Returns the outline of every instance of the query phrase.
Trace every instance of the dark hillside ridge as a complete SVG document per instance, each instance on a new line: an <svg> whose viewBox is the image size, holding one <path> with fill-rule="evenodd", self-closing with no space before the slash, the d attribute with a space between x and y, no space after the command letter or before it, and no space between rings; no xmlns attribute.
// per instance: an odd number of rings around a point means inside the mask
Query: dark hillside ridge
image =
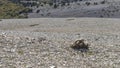
<svg viewBox="0 0 120 68"><path fill-rule="evenodd" d="M42 3L47 4L51 4L52 3L56 4L69 3L81 1L88 1L86 0L9 0L15 3L23 4L23 5L27 7L32 5L35 6L36 6Z"/></svg>
<svg viewBox="0 0 120 68"><path fill-rule="evenodd" d="M13 2L18 4L23 5L23 6L28 8L31 9L27 14L28 14L28 18L34 18L49 17L63 17L61 18L66 17L98 17L102 18L100 17L105 18L120 18L120 1L118 0L16 0L18 1L14 0L10 0Z"/></svg>

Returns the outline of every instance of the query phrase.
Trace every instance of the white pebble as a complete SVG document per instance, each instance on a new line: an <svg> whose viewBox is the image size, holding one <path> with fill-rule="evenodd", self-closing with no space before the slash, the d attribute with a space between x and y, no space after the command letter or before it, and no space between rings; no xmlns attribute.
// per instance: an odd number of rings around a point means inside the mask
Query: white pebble
<svg viewBox="0 0 120 68"><path fill-rule="evenodd" d="M56 66L50 66L50 68L56 68Z"/></svg>

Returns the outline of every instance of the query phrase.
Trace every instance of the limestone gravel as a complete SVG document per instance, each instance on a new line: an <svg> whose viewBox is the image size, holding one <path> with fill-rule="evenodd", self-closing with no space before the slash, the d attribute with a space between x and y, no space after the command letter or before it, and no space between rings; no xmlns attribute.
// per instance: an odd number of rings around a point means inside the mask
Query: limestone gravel
<svg viewBox="0 0 120 68"><path fill-rule="evenodd" d="M13 31L1 31L0 34L0 68L80 68L119 68L120 66L120 56L120 35L118 34L101 34L83 33L59 33L41 32L33 32L32 35L29 35L29 32ZM91 43L90 49L88 52L84 53L82 53L79 51L74 50L70 48L70 46L75 40L83 38L85 39L90 43Z"/></svg>
<svg viewBox="0 0 120 68"><path fill-rule="evenodd" d="M56 18L36 18L34 19L2 19L2 21L0 21L0 68L49 68L53 67L60 68L120 68L120 30L120 26L119 19L112 19L104 18L100 19L96 18ZM84 39L86 40L91 44L90 48L88 52L82 53L79 51L75 50L69 47L75 42L75 41L80 39ZM36 25L31 27L30 25ZM38 25L35 24L40 24Z"/></svg>

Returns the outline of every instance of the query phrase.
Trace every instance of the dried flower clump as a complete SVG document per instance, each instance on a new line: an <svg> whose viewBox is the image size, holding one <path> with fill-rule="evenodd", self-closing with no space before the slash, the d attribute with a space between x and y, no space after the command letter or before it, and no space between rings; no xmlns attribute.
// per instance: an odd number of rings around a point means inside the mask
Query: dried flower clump
<svg viewBox="0 0 120 68"><path fill-rule="evenodd" d="M89 44L83 39L75 41L71 47L71 48L83 51L89 50L89 48L90 44Z"/></svg>

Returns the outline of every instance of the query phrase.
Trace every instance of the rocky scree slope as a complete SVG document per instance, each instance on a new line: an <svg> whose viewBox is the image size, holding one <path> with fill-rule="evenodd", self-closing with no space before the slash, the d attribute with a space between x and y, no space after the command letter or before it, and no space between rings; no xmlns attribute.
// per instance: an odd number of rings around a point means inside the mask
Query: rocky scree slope
<svg viewBox="0 0 120 68"><path fill-rule="evenodd" d="M49 3L45 1L45 2L38 1L37 6L30 6L32 5L26 6L32 9L32 12L30 13L28 13L28 17L32 18L45 17L99 17L114 18L119 18L120 16L120 1L118 0L71 0L63 1L65 0L57 1L58 0L50 2Z"/></svg>

